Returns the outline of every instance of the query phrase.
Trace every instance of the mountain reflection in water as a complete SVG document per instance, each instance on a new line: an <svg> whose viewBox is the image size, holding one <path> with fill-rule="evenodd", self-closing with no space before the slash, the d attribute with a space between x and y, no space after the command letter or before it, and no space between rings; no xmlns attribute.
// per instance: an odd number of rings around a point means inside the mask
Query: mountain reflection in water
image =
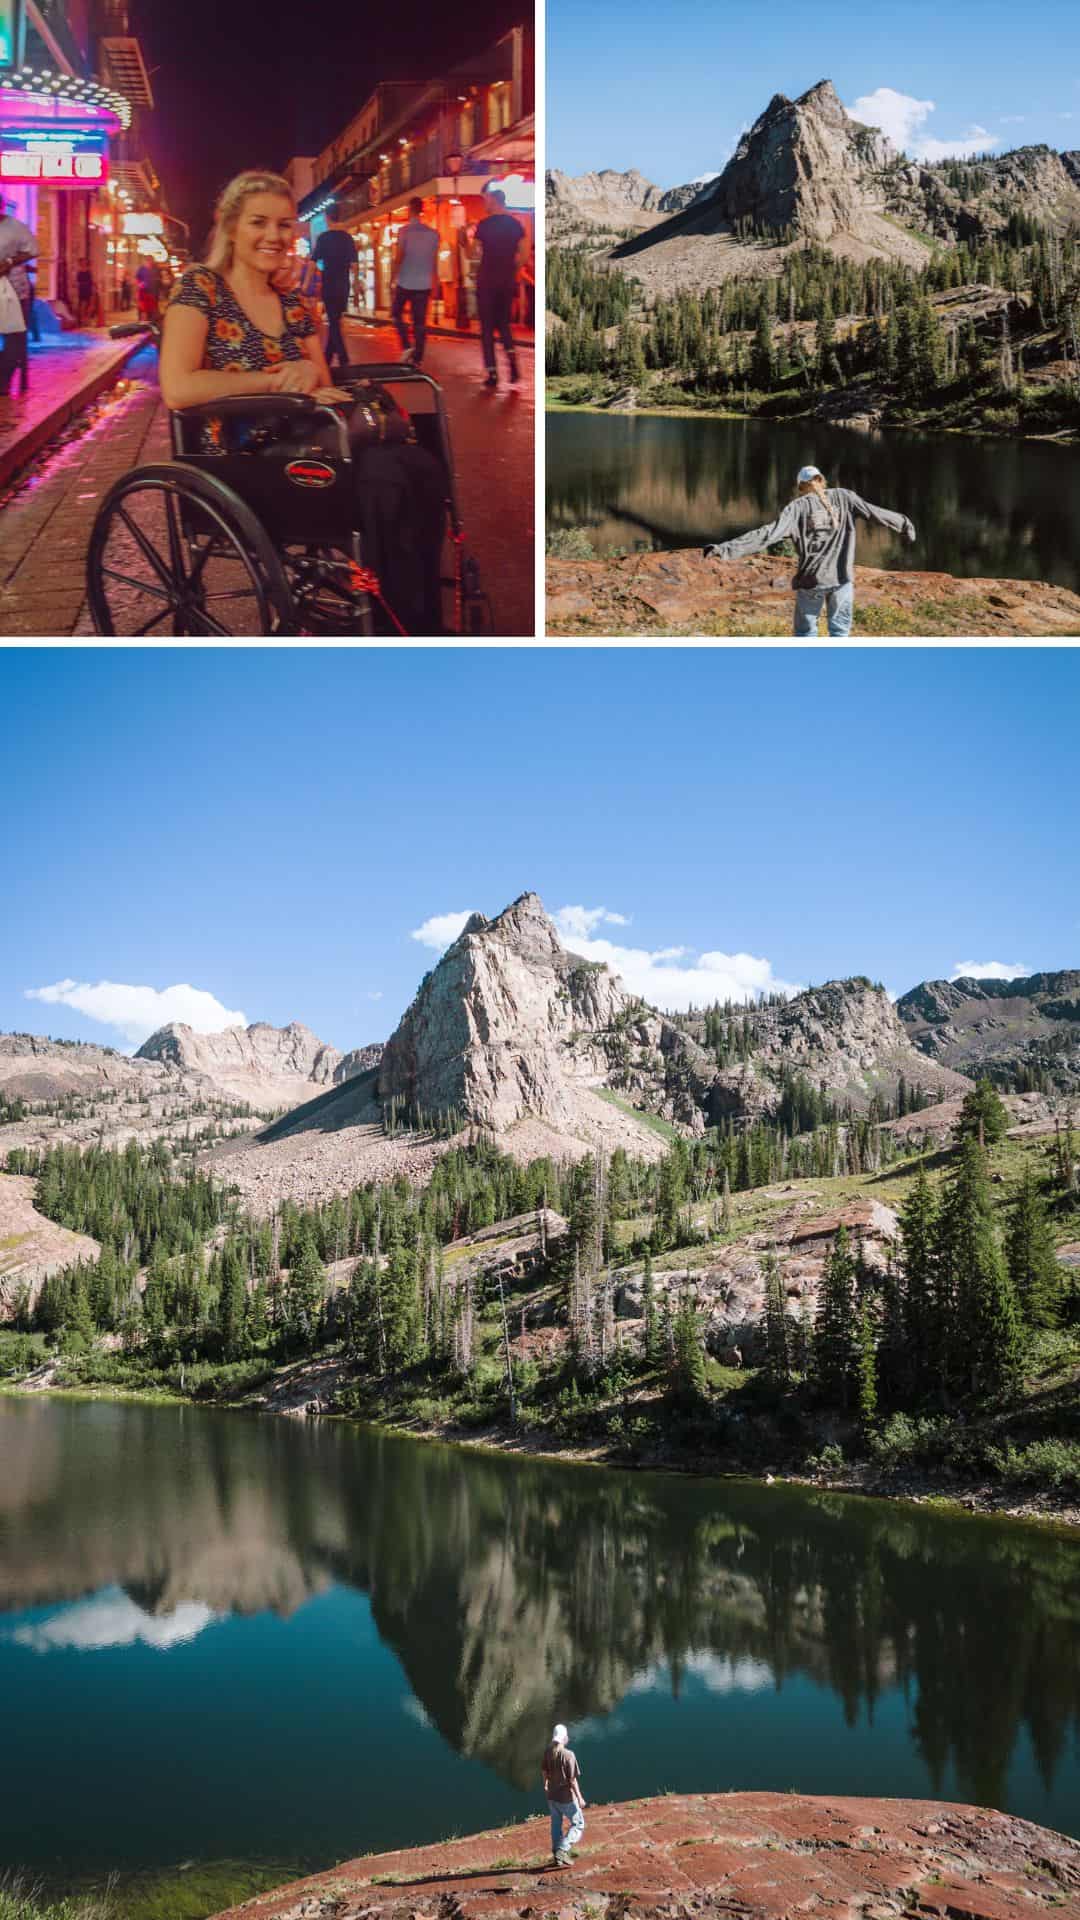
<svg viewBox="0 0 1080 1920"><path fill-rule="evenodd" d="M12 1792L0 1795L0 1863L39 1867L57 1858L139 1864L191 1855L326 1859L500 1822L537 1809L537 1760L556 1716L575 1730L590 1798L739 1786L936 1795L1004 1806L1072 1832L1080 1831L1080 1547L1069 1538L1019 1526L774 1487L668 1478L480 1456L349 1428L186 1408L9 1400L0 1403L0 1689L21 1737L6 1764L42 1784L31 1819Z"/></svg>
<svg viewBox="0 0 1080 1920"><path fill-rule="evenodd" d="M552 413L546 418L547 528L584 527L598 553L615 548L701 546L773 520L794 490L794 476L802 464L817 464L831 481L912 517L920 537L914 547L864 523L859 528L858 560L863 565L1044 581L1080 592L1080 449L1031 441L922 434L898 430L861 432L810 421L784 423L712 418Z"/></svg>

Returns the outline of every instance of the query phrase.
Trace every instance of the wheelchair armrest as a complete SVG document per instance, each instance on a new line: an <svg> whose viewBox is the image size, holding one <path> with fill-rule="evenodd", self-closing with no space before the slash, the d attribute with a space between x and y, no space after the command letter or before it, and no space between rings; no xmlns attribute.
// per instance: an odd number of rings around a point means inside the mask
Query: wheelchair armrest
<svg viewBox="0 0 1080 1920"><path fill-rule="evenodd" d="M276 394L228 395L216 400L195 404L172 410L176 419L196 421L204 417L224 418L280 415L286 412L312 412L316 410L316 401L312 395L284 393Z"/></svg>

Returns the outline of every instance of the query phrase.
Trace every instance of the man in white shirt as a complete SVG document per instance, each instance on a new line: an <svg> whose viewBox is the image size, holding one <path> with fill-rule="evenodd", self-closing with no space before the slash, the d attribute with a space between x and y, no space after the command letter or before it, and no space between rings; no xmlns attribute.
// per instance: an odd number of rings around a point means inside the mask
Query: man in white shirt
<svg viewBox="0 0 1080 1920"><path fill-rule="evenodd" d="M419 368L422 362L426 340L426 320L428 300L438 289L437 269L439 238L437 231L422 221L423 201L417 195L409 201L409 219L399 232L392 268L394 287L392 314L402 347L402 363ZM410 308L412 339L404 316L406 305Z"/></svg>
<svg viewBox="0 0 1080 1920"><path fill-rule="evenodd" d="M25 323L29 325L29 311L32 295L27 263L36 257L38 249L34 235L15 215L15 203L9 201L4 204L3 214L0 218L0 275L8 276L23 308Z"/></svg>

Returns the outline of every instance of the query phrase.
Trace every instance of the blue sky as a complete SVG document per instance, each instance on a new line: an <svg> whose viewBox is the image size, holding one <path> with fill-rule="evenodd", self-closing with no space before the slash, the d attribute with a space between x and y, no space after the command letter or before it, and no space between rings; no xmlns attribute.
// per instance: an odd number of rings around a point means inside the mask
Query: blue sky
<svg viewBox="0 0 1080 1920"><path fill-rule="evenodd" d="M1073 0L1040 0L1019 15L1010 0L963 0L951 7L936 0L906 0L902 9L853 5L850 0L772 0L766 8L725 5L703 8L693 0L668 0L662 8L634 0L549 0L547 11L547 165L572 173L602 167L637 168L665 188L721 169L741 135L778 91L794 97L824 78L831 78L846 106L877 95L882 119L914 155L929 141L969 151L1045 142L1057 148L1080 148L1080 11ZM941 157L932 145L925 157Z"/></svg>
<svg viewBox="0 0 1080 1920"><path fill-rule="evenodd" d="M438 951L439 929L413 939L433 918L499 910L526 887L537 890L581 951L613 959L630 983L674 1006L704 999L708 985L798 985L862 971L897 991L973 963L1026 970L1080 965L1080 903L1071 800L1080 651L919 650L126 651L0 651L0 697L5 715L4 830L0 847L0 1027L132 1045L156 1014L191 1003L155 997L182 986L249 1020L301 1020L339 1047L386 1036ZM79 1004L108 1012L112 1025L88 1017Z"/></svg>

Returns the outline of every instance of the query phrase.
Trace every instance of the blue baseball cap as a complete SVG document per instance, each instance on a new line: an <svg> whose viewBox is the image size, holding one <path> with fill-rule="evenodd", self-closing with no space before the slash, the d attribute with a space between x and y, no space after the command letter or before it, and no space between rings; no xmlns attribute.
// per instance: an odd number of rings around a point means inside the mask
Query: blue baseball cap
<svg viewBox="0 0 1080 1920"><path fill-rule="evenodd" d="M797 484L802 485L825 477L816 466L808 465L801 468L797 476Z"/></svg>

